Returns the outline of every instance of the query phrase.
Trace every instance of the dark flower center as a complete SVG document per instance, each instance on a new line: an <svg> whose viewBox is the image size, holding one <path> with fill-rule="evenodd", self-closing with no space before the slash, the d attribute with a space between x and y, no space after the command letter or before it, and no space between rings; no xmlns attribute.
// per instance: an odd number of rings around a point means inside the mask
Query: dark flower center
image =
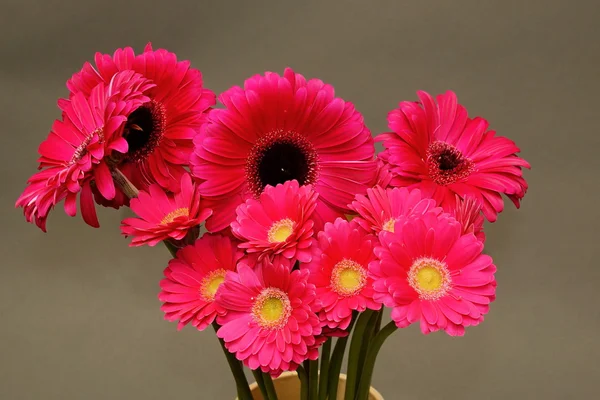
<svg viewBox="0 0 600 400"><path fill-rule="evenodd" d="M430 145L427 154L427 160L429 176L434 182L440 185L448 185L467 178L475 169L473 161L463 155L456 147L444 142L436 141Z"/></svg>
<svg viewBox="0 0 600 400"><path fill-rule="evenodd" d="M257 197L267 185L275 186L290 180L297 180L300 185L312 184L316 181L318 170L317 154L312 145L304 136L291 132L274 132L260 138L251 151L247 161L246 172L250 189Z"/></svg>
<svg viewBox="0 0 600 400"><path fill-rule="evenodd" d="M301 185L306 179L309 168L306 157L302 150L298 148L292 143L287 143L275 143L268 149L264 153L263 157L258 166L258 172L261 182L266 185L270 185L274 186L289 180L297 179Z"/></svg>
<svg viewBox="0 0 600 400"><path fill-rule="evenodd" d="M126 123L124 131L124 137L129 146L127 160L140 161L146 159L154 150L159 144L164 134L166 123L165 109L162 105L154 101L145 104L130 114Z"/></svg>
<svg viewBox="0 0 600 400"><path fill-rule="evenodd" d="M457 167L461 162L460 155L450 151L447 151L439 155L438 159L439 163L439 169L445 171L451 170Z"/></svg>

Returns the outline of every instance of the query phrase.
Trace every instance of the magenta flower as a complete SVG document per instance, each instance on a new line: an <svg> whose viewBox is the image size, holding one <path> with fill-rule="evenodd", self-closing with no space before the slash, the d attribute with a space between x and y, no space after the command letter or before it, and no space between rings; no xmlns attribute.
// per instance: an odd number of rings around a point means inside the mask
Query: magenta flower
<svg viewBox="0 0 600 400"><path fill-rule="evenodd" d="M382 142L386 149L379 156L390 166L393 177L391 184L397 187L419 188L423 196L433 198L447 211L453 210L457 193L462 199L470 195L481 204L485 217L493 222L505 206L501 194L505 194L518 208L527 190L527 184L522 175L522 168L530 168L529 163L516 155L520 150L510 139L496 135L495 131L488 131L488 122L482 118L468 118L466 109L458 103L456 95L450 91L437 97L437 104L427 92L418 92L420 103L404 101L400 103L399 108L390 112L388 118L389 127L392 131L378 136L377 140Z"/></svg>
<svg viewBox="0 0 600 400"><path fill-rule="evenodd" d="M150 184L157 183L163 188L173 192L178 190L181 177L185 172L193 148L192 140L205 120L205 114L216 102L215 93L203 87L202 73L198 70L190 67L190 61L179 61L176 55L164 49L154 50L149 42L143 52L137 56L131 47L116 50L113 55L96 53L95 58L95 67L86 62L81 71L73 75L67 85L73 94L81 93L89 97L92 88L100 83L108 84L119 71L133 70L151 81L154 87L147 93L148 101L127 113L127 122L122 133L126 144L119 149L118 167L138 189L146 190ZM119 190L115 199L106 199L100 191L97 199L101 204L117 207L128 203L128 199Z"/></svg>
<svg viewBox="0 0 600 400"><path fill-rule="evenodd" d="M321 303L322 307L319 313L322 324L328 328L331 333L335 328L346 329L351 321L352 311L363 312L366 308L377 310L382 306L373 300L373 281L368 275L368 264L376 259L372 249L378 241L375 237L359 228L358 224L339 218L333 223L326 223L324 231L320 232L318 237L320 255L313 258L312 262L301 267L310 271L309 282L316 286L317 296Z"/></svg>
<svg viewBox="0 0 600 400"><path fill-rule="evenodd" d="M92 184L106 199L114 199L116 191L108 164L108 158L112 151L120 151L126 143L120 134L127 119L127 115L149 100L145 93L154 86L151 82L132 71L124 71L113 76L110 82L98 84L90 89L89 98L82 93L76 93L68 100L59 100L59 106L63 113L62 119L55 121L48 137L39 147L39 171L28 180L28 186L16 202L16 207L23 207L26 219L46 232L46 220L50 210L63 200L65 212L71 216L76 215L78 195L83 219L89 226L99 227L92 191Z"/></svg>
<svg viewBox="0 0 600 400"><path fill-rule="evenodd" d="M482 254L483 244L471 233L462 234L462 225L447 213L440 214L429 212L423 215L397 222L393 232L382 231L379 236L382 246L374 248L378 260L370 263L369 267L370 275L375 281L373 285L375 291L374 300L392 308L391 317L400 328L419 322L422 332L426 334L438 330L444 330L450 335L464 335L464 327L478 325L489 310L489 305L495 298L496 285L494 275L496 268L489 256Z"/></svg>
<svg viewBox="0 0 600 400"><path fill-rule="evenodd" d="M236 273L228 271L225 281L218 290L216 300L218 305L227 310L226 314L218 319L218 323L222 325L216 334L225 341L226 348L251 369L259 369L277 376L284 371L294 371L305 359L318 359L318 350L315 346L315 337L321 334L319 319L312 309L316 301L315 287L307 282L308 271L292 270L282 265L274 265L265 259L259 267L253 269L241 262Z"/></svg>
<svg viewBox="0 0 600 400"><path fill-rule="evenodd" d="M288 67L282 76L271 72L251 77L244 82L244 87L233 87L218 97L226 108L211 111L201 134L194 139L195 149L190 161L193 174L204 182L200 186L202 196L208 197L215 214L206 222L209 231L218 231L227 227L235 218L235 208L249 198L259 196L267 185L274 186L294 179L301 185L311 185L319 195L315 216L316 229L320 230L325 222L331 221L349 211L347 207L354 195L373 185L376 177L374 141L361 116L350 103L336 97L332 86L317 79L308 80Z"/></svg>
<svg viewBox="0 0 600 400"><path fill-rule="evenodd" d="M311 186L299 186L297 181L293 180L274 186L267 186L258 199L249 199L236 210L237 218L231 225L232 233L242 241L239 247L246 250L251 259L259 260L266 256L270 258L281 257L291 260L298 260L302 262L309 262L312 256L313 230L314 223L311 218L315 209L318 195L313 191Z"/></svg>
<svg viewBox="0 0 600 400"><path fill-rule="evenodd" d="M485 234L483 231L484 217L481 211L482 209L481 204L471 197L469 196L464 199L456 198L456 206L450 213L457 221L461 223L463 234L469 233L473 233L478 239L484 243L486 238Z"/></svg>
<svg viewBox="0 0 600 400"><path fill-rule="evenodd" d="M122 221L121 230L124 236L133 236L130 246L138 246L145 245L154 246L161 241L169 239L182 240L190 230L197 227L211 215L212 210L204 208L197 187L192 181L189 173L181 176L180 187L177 193L168 194L157 184L150 185L148 192L140 191L138 197L131 200L130 207L140 218L128 218Z"/></svg>
<svg viewBox="0 0 600 400"><path fill-rule="evenodd" d="M227 311L214 301L216 292L224 280L227 271L235 271L237 263L244 254L236 248L236 243L232 242L230 238L219 235L205 234L192 245L187 246L178 251L175 258L170 261L168 266L164 271L165 278L160 282L161 291L158 297L160 301L164 303L161 308L165 313L165 319L169 321L178 321L178 331L190 323L199 330L203 330L214 321L217 315L223 316Z"/></svg>
<svg viewBox="0 0 600 400"><path fill-rule="evenodd" d="M396 222L412 215L421 214L436 208L436 202L432 199L421 197L421 192L417 189L409 190L405 188L393 188L384 189L377 186L367 190L367 196L358 194L350 206L359 215L352 220L355 221L363 227L368 232L372 231L378 233L383 230L389 231L393 231ZM442 212L441 208L437 208L436 212Z"/></svg>

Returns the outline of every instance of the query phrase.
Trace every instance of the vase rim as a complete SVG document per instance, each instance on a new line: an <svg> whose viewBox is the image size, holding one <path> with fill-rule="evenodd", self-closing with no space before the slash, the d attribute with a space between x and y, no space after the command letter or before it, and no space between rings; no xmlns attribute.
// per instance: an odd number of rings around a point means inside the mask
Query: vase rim
<svg viewBox="0 0 600 400"><path fill-rule="evenodd" d="M297 371L285 371L276 378L277 380L281 379L285 379L298 376ZM383 397L380 392L376 390L372 385L368 393L377 400L383 400ZM258 384L254 381L250 386L250 390L258 390ZM340 373L340 381L344 381L347 379L347 375L343 373Z"/></svg>

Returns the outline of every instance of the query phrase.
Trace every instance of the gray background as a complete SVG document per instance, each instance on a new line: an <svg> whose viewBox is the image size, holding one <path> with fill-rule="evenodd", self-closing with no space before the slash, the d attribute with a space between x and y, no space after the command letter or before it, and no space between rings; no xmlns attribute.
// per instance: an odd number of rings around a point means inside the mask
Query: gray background
<svg viewBox="0 0 600 400"><path fill-rule="evenodd" d="M499 133L516 141L534 168L526 174L531 187L519 212L509 205L497 223L487 226L488 248L498 267L498 298L484 324L469 330L464 338L451 338L441 333L423 337L416 326L397 332L384 347L373 383L387 399L545 399L588 398L596 393L600 376L598 334L600 328L598 286L600 135L597 119L599 81L598 1L318 1L270 2L188 1L184 2L39 0L2 0L0 16L0 113L2 124L0 166L2 173L1 209L0 346L0 399L234 399L234 392L228 369L213 334L188 328L178 334L175 324L163 321L157 298L158 283L169 256L162 247L129 249L127 241L119 236L118 224L126 213L104 210L100 213L102 229L96 230L57 209L48 221L48 235L26 223L13 203L35 169L36 149L59 114L54 101L66 93L64 81L97 51L109 52L129 44L140 52L147 40L173 51L203 71L206 85L218 93L254 74L291 66L308 77L318 77L334 85L341 97L354 102L375 134L386 130L386 113L400 101L416 99L415 90L422 89L438 93L452 88L472 115L485 116Z"/></svg>

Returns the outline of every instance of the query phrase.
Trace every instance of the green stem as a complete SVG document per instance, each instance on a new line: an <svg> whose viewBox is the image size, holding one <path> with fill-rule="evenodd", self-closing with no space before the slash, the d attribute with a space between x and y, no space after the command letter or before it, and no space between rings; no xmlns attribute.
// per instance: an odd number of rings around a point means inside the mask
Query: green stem
<svg viewBox="0 0 600 400"><path fill-rule="evenodd" d="M375 329L374 333L376 334L380 331L381 327L383 312L383 307L382 309L378 311L378 317L375 325Z"/></svg>
<svg viewBox="0 0 600 400"><path fill-rule="evenodd" d="M337 395L339 383L339 378L344 355L346 346L347 345L348 337L338 338L331 359L330 366L328 387L329 399L337 400Z"/></svg>
<svg viewBox="0 0 600 400"><path fill-rule="evenodd" d="M339 384L339 379L344 356L349 336L338 338L330 361L328 389L328 394L329 400L336 400ZM356 321L357 313L355 312L347 330L350 334Z"/></svg>
<svg viewBox="0 0 600 400"><path fill-rule="evenodd" d="M163 243L173 257L175 257L177 252L178 252L179 248L174 245L174 244L167 240L166 239Z"/></svg>
<svg viewBox="0 0 600 400"><path fill-rule="evenodd" d="M328 379L330 358L331 348L331 344L332 340L330 337L323 345L321 352L321 362L319 383L319 387L318 400L326 400L327 395L328 391Z"/></svg>
<svg viewBox="0 0 600 400"><path fill-rule="evenodd" d="M308 396L309 400L310 400L311 386L310 375L311 365L308 359L303 361L303 366L307 376L307 384Z"/></svg>
<svg viewBox="0 0 600 400"><path fill-rule="evenodd" d="M356 387L358 387L358 383L362 374L365 360L368 348L372 338L376 333L378 329L377 322L382 314L382 311L375 311L369 320L362 339L360 344L361 346L358 361L357 363L358 367Z"/></svg>
<svg viewBox="0 0 600 400"><path fill-rule="evenodd" d="M237 395L240 400L253 400L253 399L246 377L243 370L243 367L239 360L237 360L234 354L230 352L226 349L224 341L220 338L218 338L230 368L235 380L237 389ZM219 328L218 324L215 322L212 323L215 333Z"/></svg>
<svg viewBox="0 0 600 400"><path fill-rule="evenodd" d="M263 377L263 379L267 394L267 399L270 400L278 400L278 397L275 389L273 383L271 376L267 373L262 373Z"/></svg>
<svg viewBox="0 0 600 400"><path fill-rule="evenodd" d="M365 331L368 327L370 321L373 314L372 310L367 309L359 316L352 338L349 352L347 372L346 390L344 400L354 400L356 392L358 372L361 347Z"/></svg>
<svg viewBox="0 0 600 400"><path fill-rule="evenodd" d="M375 336L371 342L366 356L362 379L360 380L356 400L367 400L374 370L375 363L380 349L385 341L391 334L397 330L396 324L392 321L384 326Z"/></svg>
<svg viewBox="0 0 600 400"><path fill-rule="evenodd" d="M318 400L318 389L319 367L318 360L310 360L309 363L310 367L309 372L309 400Z"/></svg>
<svg viewBox="0 0 600 400"><path fill-rule="evenodd" d="M263 397L263 399L268 400L268 395L264 382L262 372L258 369L256 370L252 370L252 373Z"/></svg>
<svg viewBox="0 0 600 400"><path fill-rule="evenodd" d="M307 373L303 367L302 366L298 366L297 370L298 376L300 380L301 386L301 395L300 400L309 400L308 395L308 378Z"/></svg>

